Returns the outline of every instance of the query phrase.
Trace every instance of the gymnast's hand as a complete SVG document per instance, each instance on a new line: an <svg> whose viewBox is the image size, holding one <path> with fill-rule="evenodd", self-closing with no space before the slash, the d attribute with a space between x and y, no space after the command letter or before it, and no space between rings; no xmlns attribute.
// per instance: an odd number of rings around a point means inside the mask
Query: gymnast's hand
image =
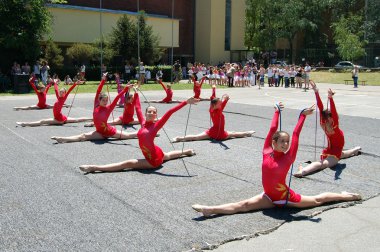
<svg viewBox="0 0 380 252"><path fill-rule="evenodd" d="M274 105L275 110L283 111L282 110L284 109L284 106L282 102L279 102Z"/></svg>
<svg viewBox="0 0 380 252"><path fill-rule="evenodd" d="M197 99L193 97L190 97L192 98L187 99L187 104L195 104L199 102L200 100L201 99Z"/></svg>
<svg viewBox="0 0 380 252"><path fill-rule="evenodd" d="M306 115L311 115L315 109L315 104L312 105L312 106L303 110L302 113L303 115L308 116Z"/></svg>

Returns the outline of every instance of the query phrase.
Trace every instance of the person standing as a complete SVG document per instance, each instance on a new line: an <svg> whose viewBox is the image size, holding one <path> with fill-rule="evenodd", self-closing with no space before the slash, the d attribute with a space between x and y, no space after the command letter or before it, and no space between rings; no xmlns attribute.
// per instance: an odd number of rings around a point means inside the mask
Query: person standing
<svg viewBox="0 0 380 252"><path fill-rule="evenodd" d="M29 62L25 62L25 63L22 67L22 73L25 74L30 75L30 71L31 69L29 64L27 63Z"/></svg>
<svg viewBox="0 0 380 252"><path fill-rule="evenodd" d="M36 62L33 67L33 73L37 80L41 78L41 76L40 72L41 66L39 61L36 61Z"/></svg>
<svg viewBox="0 0 380 252"><path fill-rule="evenodd" d="M358 76L359 70L357 65L355 65L353 70L352 71L352 77L354 84L354 88L358 88Z"/></svg>
<svg viewBox="0 0 380 252"><path fill-rule="evenodd" d="M143 62L141 60L139 67L139 78L138 87L140 87L140 85L144 84L145 80L145 74L146 72L145 67Z"/></svg>
<svg viewBox="0 0 380 252"><path fill-rule="evenodd" d="M131 79L131 66L129 62L126 62L124 69L125 71L125 76L124 78L126 82L129 82Z"/></svg>
<svg viewBox="0 0 380 252"><path fill-rule="evenodd" d="M49 75L48 72L50 69L50 68L47 62L45 61L42 62L42 67L40 68L41 80L42 82L46 87L48 76Z"/></svg>
<svg viewBox="0 0 380 252"><path fill-rule="evenodd" d="M305 73L305 89L309 89L309 85L310 77L311 68L309 64L307 62L304 69Z"/></svg>

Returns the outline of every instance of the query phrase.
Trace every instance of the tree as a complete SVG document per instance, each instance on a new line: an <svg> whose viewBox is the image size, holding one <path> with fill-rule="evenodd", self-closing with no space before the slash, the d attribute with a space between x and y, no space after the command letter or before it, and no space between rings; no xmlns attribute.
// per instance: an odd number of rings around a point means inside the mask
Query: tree
<svg viewBox="0 0 380 252"><path fill-rule="evenodd" d="M2 67L9 67L14 60L21 62L26 60L32 62L40 56L41 50L39 42L42 40L44 35L49 33L51 17L49 12L46 7L46 3L63 3L66 1L58 0L1 0L0 3L0 63Z"/></svg>
<svg viewBox="0 0 380 252"><path fill-rule="evenodd" d="M53 69L61 68L63 65L64 58L62 55L62 51L50 38L47 42L45 50L44 59L48 61L49 62L49 66Z"/></svg>
<svg viewBox="0 0 380 252"><path fill-rule="evenodd" d="M66 54L67 57L72 60L74 64L81 64L93 60L96 52L94 46L87 44L79 43L74 44L74 45L67 49Z"/></svg>
<svg viewBox="0 0 380 252"><path fill-rule="evenodd" d="M148 64L151 64L159 60L162 52L159 47L159 40L158 36L154 35L153 32L152 27L147 25L145 19L145 13L140 11L138 18L138 23L131 20L127 15L123 15L117 22L116 27L114 27L110 37L109 47L114 51L114 55L121 56L124 60L128 60L135 64L137 63L138 59L138 42L137 35L139 30L140 37L139 41L140 51L140 56L141 60Z"/></svg>
<svg viewBox="0 0 380 252"><path fill-rule="evenodd" d="M342 15L338 22L333 23L332 27L334 32L334 39L337 45L337 50L340 56L344 60L349 60L353 61L365 55L365 51L364 47L368 41L363 40L364 33L363 29L359 29L363 24L361 16L351 14L347 18Z"/></svg>

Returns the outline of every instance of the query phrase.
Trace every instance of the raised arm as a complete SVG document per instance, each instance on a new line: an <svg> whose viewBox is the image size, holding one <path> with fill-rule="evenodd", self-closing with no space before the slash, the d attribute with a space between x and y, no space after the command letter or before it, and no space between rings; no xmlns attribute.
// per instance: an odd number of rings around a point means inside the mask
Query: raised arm
<svg viewBox="0 0 380 252"><path fill-rule="evenodd" d="M50 82L46 87L45 90L45 94L47 94L49 90L53 83L54 82Z"/></svg>
<svg viewBox="0 0 380 252"><path fill-rule="evenodd" d="M293 163L296 157L297 151L298 151L299 141L299 136L301 132L306 116L312 114L315 108L315 105L314 105L309 108L303 110L300 115L298 120L297 124L294 129L291 142L291 145L288 152L287 153L291 159L292 164Z"/></svg>
<svg viewBox="0 0 380 252"><path fill-rule="evenodd" d="M35 85L35 81L36 79L33 75L33 77L29 79L29 83L35 92L37 95L38 93L38 91Z"/></svg>
<svg viewBox="0 0 380 252"><path fill-rule="evenodd" d="M59 97L59 91L57 82L54 82L54 89L57 100Z"/></svg>
<svg viewBox="0 0 380 252"><path fill-rule="evenodd" d="M66 91L65 100L66 100L68 96L71 92L78 84L76 81L72 86L71 84L71 86L67 92Z"/></svg>
<svg viewBox="0 0 380 252"><path fill-rule="evenodd" d="M156 122L155 127L155 128L157 131L162 128L165 123L167 122L171 115L180 109L187 105L187 101L184 101L182 102L174 107L173 107L170 109L163 115L161 119Z"/></svg>
<svg viewBox="0 0 380 252"><path fill-rule="evenodd" d="M224 95L223 96L223 100L221 106L221 110L223 111L229 99L230 99L228 95L226 94Z"/></svg>
<svg viewBox="0 0 380 252"><path fill-rule="evenodd" d="M131 86L127 85L115 98L110 105L110 111L112 111L116 105L120 98L122 96L127 92L129 91L129 87Z"/></svg>
<svg viewBox="0 0 380 252"><path fill-rule="evenodd" d="M165 85L165 83L164 85L160 79L159 82L165 91L166 93L167 89Z"/></svg>
<svg viewBox="0 0 380 252"><path fill-rule="evenodd" d="M99 84L98 88L96 92L96 94L94 100L94 108L98 106L99 105L99 101L98 99L103 87L105 82L106 82L106 79L104 75L103 76L103 77L100 83Z"/></svg>
<svg viewBox="0 0 380 252"><path fill-rule="evenodd" d="M145 119L141 110L141 104L138 93L136 91L134 95L135 108L138 119L141 125L141 126L145 123Z"/></svg>
<svg viewBox="0 0 380 252"><path fill-rule="evenodd" d="M266 154L272 151L273 150L272 145L272 138L274 134L277 130L278 126L278 121L280 112L276 107L276 110L273 116L269 131L265 140L263 150L263 154Z"/></svg>
<svg viewBox="0 0 380 252"><path fill-rule="evenodd" d="M336 108L332 95L331 97L329 96L330 109L332 118L334 122L334 126L340 127L339 126L339 118Z"/></svg>

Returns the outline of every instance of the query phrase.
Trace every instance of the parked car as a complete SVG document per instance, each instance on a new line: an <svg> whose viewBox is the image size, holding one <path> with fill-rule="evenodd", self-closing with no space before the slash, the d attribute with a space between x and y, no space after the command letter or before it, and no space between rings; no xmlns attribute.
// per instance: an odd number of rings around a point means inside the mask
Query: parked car
<svg viewBox="0 0 380 252"><path fill-rule="evenodd" d="M351 63L353 62L347 61L342 61L338 62L335 66L335 68L354 68L355 64ZM358 65L357 64L358 68L362 68L363 67Z"/></svg>

